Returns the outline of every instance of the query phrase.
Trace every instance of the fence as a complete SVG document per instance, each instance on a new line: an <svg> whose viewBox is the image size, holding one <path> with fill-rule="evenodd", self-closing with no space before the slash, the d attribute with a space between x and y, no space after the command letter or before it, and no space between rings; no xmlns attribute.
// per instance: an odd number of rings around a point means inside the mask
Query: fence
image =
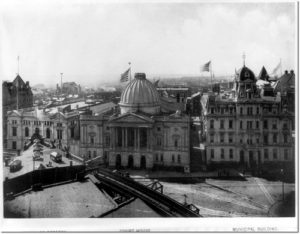
<svg viewBox="0 0 300 234"><path fill-rule="evenodd" d="M4 195L11 194L15 194L31 189L33 185L37 184L41 184L41 186L49 185L58 183L66 181L78 179L80 174L81 176L85 170L85 165L75 165L77 166L61 167L57 167L48 169L40 170L36 170L22 175L11 179L7 179L3 182L4 184Z"/></svg>

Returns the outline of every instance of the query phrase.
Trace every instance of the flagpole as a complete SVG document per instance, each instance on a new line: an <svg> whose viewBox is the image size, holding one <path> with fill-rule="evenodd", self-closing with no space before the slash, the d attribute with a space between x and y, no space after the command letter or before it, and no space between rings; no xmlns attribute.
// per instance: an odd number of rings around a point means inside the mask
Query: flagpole
<svg viewBox="0 0 300 234"><path fill-rule="evenodd" d="M211 90L213 91L212 78L212 62L210 62L210 68L211 82ZM210 61L211 61L211 60L210 59Z"/></svg>
<svg viewBox="0 0 300 234"><path fill-rule="evenodd" d="M131 62L127 63L129 64L129 67L130 71L129 69L130 74L129 72L130 81L131 83Z"/></svg>
<svg viewBox="0 0 300 234"><path fill-rule="evenodd" d="M280 59L280 65L281 77L282 75L282 66L281 57Z"/></svg>
<svg viewBox="0 0 300 234"><path fill-rule="evenodd" d="M19 80L17 80L17 112L19 108ZM18 77L19 75L19 55L18 57Z"/></svg>

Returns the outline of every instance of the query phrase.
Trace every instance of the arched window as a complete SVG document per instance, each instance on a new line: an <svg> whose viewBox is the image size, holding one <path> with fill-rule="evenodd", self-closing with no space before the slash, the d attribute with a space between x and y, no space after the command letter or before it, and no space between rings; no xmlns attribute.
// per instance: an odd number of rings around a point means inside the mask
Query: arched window
<svg viewBox="0 0 300 234"><path fill-rule="evenodd" d="M178 147L178 139L175 139L174 142L174 146L177 147Z"/></svg>
<svg viewBox="0 0 300 234"><path fill-rule="evenodd" d="M25 137L29 137L29 128L27 126L25 129Z"/></svg>
<svg viewBox="0 0 300 234"><path fill-rule="evenodd" d="M49 128L47 128L46 131L46 138L49 138L47 139L51 138L51 132Z"/></svg>

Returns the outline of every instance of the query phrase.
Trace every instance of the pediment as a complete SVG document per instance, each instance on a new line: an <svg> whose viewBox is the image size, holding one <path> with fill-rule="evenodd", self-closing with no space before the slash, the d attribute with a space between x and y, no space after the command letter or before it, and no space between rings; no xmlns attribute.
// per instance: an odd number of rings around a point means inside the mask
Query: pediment
<svg viewBox="0 0 300 234"><path fill-rule="evenodd" d="M8 111L7 114L7 116L14 117L19 117L22 115L18 112L14 111Z"/></svg>
<svg viewBox="0 0 300 234"><path fill-rule="evenodd" d="M63 119L66 117L62 114L60 113L56 113L52 115L51 114L50 119L55 120Z"/></svg>
<svg viewBox="0 0 300 234"><path fill-rule="evenodd" d="M154 120L146 116L142 116L137 114L131 113L126 113L126 114L119 116L110 120L109 122L114 123L153 123L154 121Z"/></svg>

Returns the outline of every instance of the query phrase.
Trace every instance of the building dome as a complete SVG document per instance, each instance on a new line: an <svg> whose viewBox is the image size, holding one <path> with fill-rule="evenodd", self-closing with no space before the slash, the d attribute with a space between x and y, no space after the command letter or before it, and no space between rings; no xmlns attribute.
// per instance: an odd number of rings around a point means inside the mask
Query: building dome
<svg viewBox="0 0 300 234"><path fill-rule="evenodd" d="M239 71L237 75L238 75L238 81L243 81L250 80L255 81L255 76L253 72L248 68L245 66L243 66Z"/></svg>
<svg viewBox="0 0 300 234"><path fill-rule="evenodd" d="M151 114L156 114L160 112L160 100L159 95L155 87L150 81L146 79L145 73L135 73L134 79L127 85L122 93L119 105L121 110L121 114L129 112L135 112L139 111Z"/></svg>

